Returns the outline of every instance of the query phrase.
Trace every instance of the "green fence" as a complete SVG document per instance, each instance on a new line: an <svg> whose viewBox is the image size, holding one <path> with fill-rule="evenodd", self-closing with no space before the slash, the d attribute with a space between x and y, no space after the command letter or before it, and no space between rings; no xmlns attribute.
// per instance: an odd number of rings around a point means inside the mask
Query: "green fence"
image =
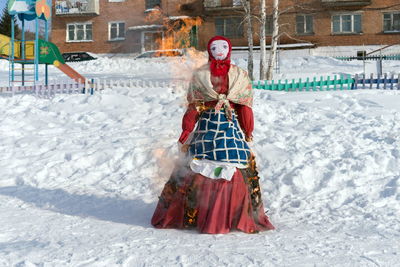
<svg viewBox="0 0 400 267"><path fill-rule="evenodd" d="M345 61L358 60L400 60L400 54L394 54L392 55L382 55L364 56L350 56L352 57L347 56L337 57L333 57L339 60Z"/></svg>
<svg viewBox="0 0 400 267"><path fill-rule="evenodd" d="M332 78L328 75L325 79L322 75L318 80L317 77L303 79L297 79L297 82L294 78L290 82L288 79L275 81L274 80L268 81L259 81L253 82L253 88L258 89L268 90L275 91L316 91L339 90L351 90L354 83L354 79L349 75L339 75L341 76L334 75Z"/></svg>
<svg viewBox="0 0 400 267"><path fill-rule="evenodd" d="M370 76L356 74L353 78L351 75L339 75L341 76L334 75L332 79L329 75L325 78L321 75L318 80L317 77L302 79L283 80L273 81L275 80L267 81L253 81L253 89L258 89L276 91L319 91L342 90L367 89L381 89L400 90L400 74L393 74L375 75L371 74Z"/></svg>

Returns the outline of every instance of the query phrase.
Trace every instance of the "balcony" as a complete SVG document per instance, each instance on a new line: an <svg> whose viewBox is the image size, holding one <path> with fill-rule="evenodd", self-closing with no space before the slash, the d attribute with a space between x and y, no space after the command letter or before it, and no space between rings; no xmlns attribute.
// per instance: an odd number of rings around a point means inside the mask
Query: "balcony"
<svg viewBox="0 0 400 267"><path fill-rule="evenodd" d="M207 11L214 11L233 10L241 10L244 8L243 7L240 0L204 0L203 3L206 12Z"/></svg>
<svg viewBox="0 0 400 267"><path fill-rule="evenodd" d="M371 4L371 0L321 0L321 4L324 6L331 7L341 7L358 6L364 6L369 5Z"/></svg>
<svg viewBox="0 0 400 267"><path fill-rule="evenodd" d="M99 9L99 0L59 0L55 1L55 15L60 16L71 16L92 15L98 15L100 14Z"/></svg>

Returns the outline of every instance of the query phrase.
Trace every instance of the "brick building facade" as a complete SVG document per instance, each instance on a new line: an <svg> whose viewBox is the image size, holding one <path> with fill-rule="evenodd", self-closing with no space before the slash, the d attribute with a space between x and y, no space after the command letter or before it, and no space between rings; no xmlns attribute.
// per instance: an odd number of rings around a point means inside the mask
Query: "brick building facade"
<svg viewBox="0 0 400 267"><path fill-rule="evenodd" d="M73 51L89 51L97 53L134 53L157 49L160 45L159 40L174 39L174 46L193 46L201 50L205 49L207 41L216 34L224 35L230 38L234 46L247 46L246 25L243 21L244 11L240 0L86 0L53 0L52 41L58 45L62 52ZM319 46L350 45L365 45L400 44L400 4L398 0L280 0L281 15L279 20L281 36L279 40L280 44L309 42ZM254 44L259 45L259 22L254 19ZM253 0L253 15L259 14L258 1ZM183 42L180 32L184 27L188 28L186 33L187 41ZM267 34L272 33L272 22L268 14ZM271 14L272 0L267 0L267 13Z"/></svg>
<svg viewBox="0 0 400 267"><path fill-rule="evenodd" d="M311 4L296 5L299 1L292 1L283 1L282 10L287 9L288 11L281 16L280 23L282 25L281 32L289 33L282 36L281 41L283 43L291 42L291 38L304 40L320 46L337 45L370 45L393 44L400 44L400 1L396 0L325 0L303 1ZM304 25L308 23L311 26Z"/></svg>
<svg viewBox="0 0 400 267"><path fill-rule="evenodd" d="M185 1L171 0L70 0L53 0L53 13L51 38L54 43L59 46L62 52L73 51L88 51L98 53L127 53L142 52L146 50L153 50L157 48L155 41L160 38L165 38L169 35L174 35L172 28L179 26L184 21L196 19L200 14L199 12L202 8L201 0L193 4L185 4ZM194 26L191 34L194 40L191 42L197 47L197 26Z"/></svg>

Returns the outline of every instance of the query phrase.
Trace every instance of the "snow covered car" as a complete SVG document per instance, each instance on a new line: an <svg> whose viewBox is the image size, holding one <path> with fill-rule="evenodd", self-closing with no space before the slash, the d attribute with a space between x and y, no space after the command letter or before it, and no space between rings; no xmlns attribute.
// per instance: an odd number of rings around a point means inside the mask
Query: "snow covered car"
<svg viewBox="0 0 400 267"><path fill-rule="evenodd" d="M142 53L135 57L135 60L140 59L161 59L161 60L170 58L183 57L184 55L184 51L180 49L172 49L168 50L159 50L147 51Z"/></svg>

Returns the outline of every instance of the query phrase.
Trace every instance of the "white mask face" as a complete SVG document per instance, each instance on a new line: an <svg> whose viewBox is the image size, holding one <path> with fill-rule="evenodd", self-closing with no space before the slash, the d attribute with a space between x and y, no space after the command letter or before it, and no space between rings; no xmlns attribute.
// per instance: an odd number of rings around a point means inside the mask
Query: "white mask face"
<svg viewBox="0 0 400 267"><path fill-rule="evenodd" d="M216 40L211 43L210 49L213 57L218 60L223 60L227 57L229 50L229 46L227 41L223 40Z"/></svg>

